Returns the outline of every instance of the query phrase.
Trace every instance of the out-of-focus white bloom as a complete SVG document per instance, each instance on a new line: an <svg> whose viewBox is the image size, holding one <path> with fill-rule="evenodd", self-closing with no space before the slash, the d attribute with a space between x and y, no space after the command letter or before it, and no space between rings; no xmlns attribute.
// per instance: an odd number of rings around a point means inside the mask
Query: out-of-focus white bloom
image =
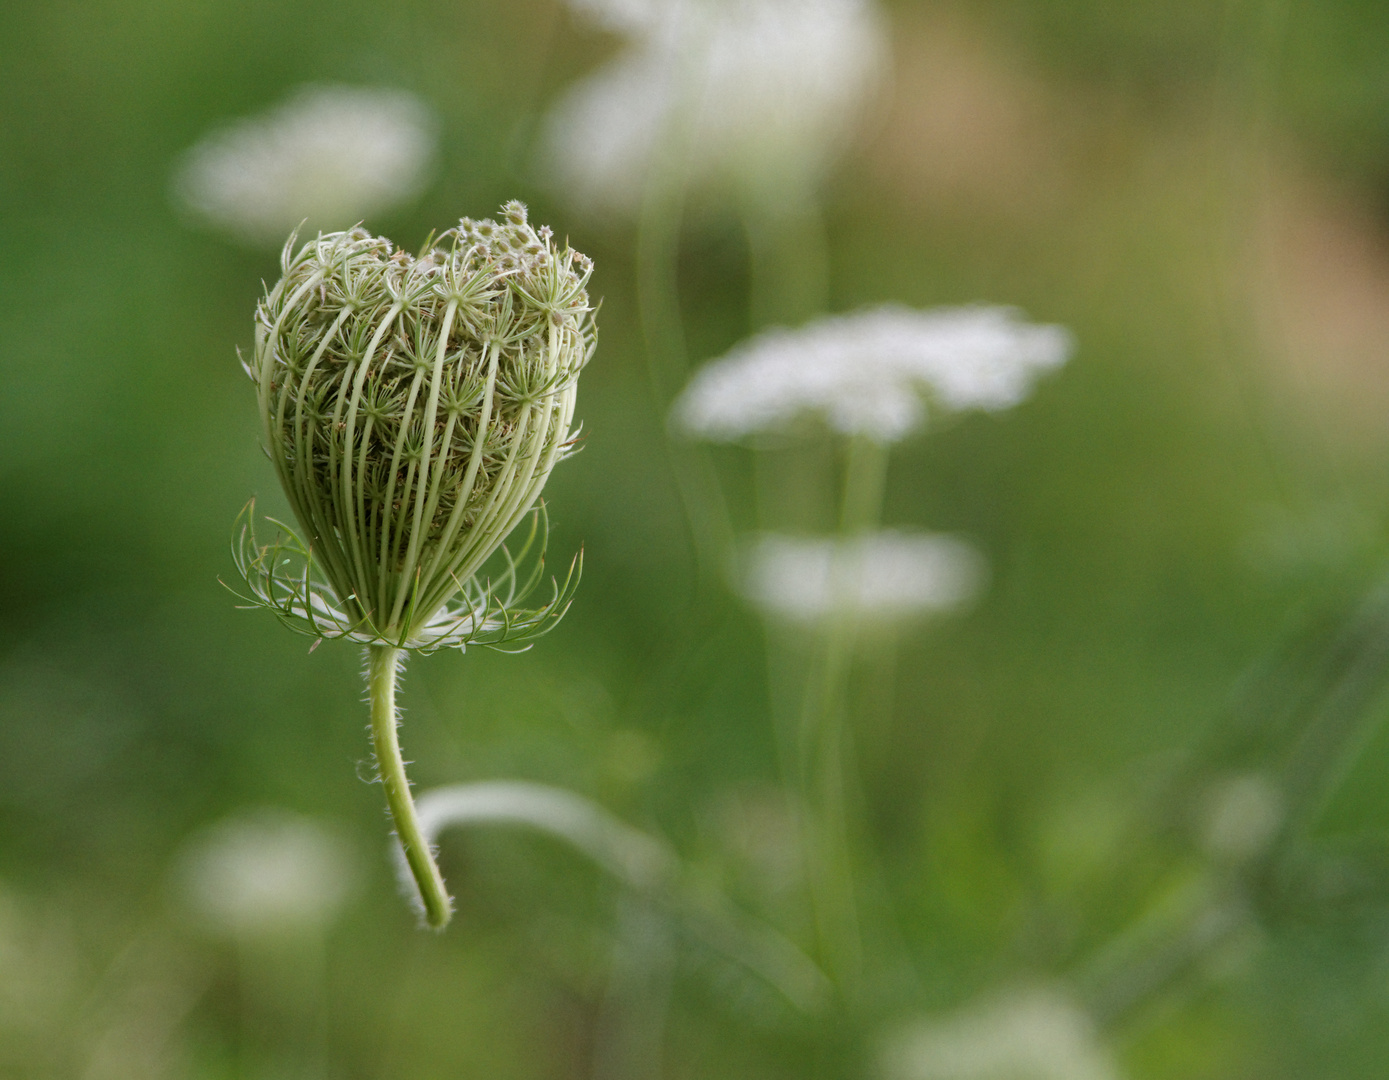
<svg viewBox="0 0 1389 1080"><path fill-rule="evenodd" d="M208 223L248 242L281 244L288 233L307 219L308 229L342 229L412 198L423 188L436 152L436 123L430 110L412 93L391 89L311 85L300 88L285 102L263 114L239 120L208 134L185 154L174 174L173 193L177 202Z"/></svg>
<svg viewBox="0 0 1389 1080"><path fill-rule="evenodd" d="M1005 996L938 1019L926 1020L891 1041L883 1056L883 1072L888 1080L1117 1080L1118 1072L1097 1040L1091 1020L1064 996L1048 990L1032 990Z"/></svg>
<svg viewBox="0 0 1389 1080"><path fill-rule="evenodd" d="M1243 862L1262 853L1278 832L1284 817L1285 801L1280 790L1270 778L1257 774L1242 774L1225 778L1213 786L1208 797L1208 812L1203 838L1205 849L1213 856L1227 862Z"/></svg>
<svg viewBox="0 0 1389 1080"><path fill-rule="evenodd" d="M891 305L852 314L822 318L796 330L776 329L761 333L700 370L675 402L673 422L689 434L716 441L733 441L753 434L784 428L807 414L819 416L835 431L890 442L901 439L925 422L924 397L940 409L999 411L1016 405L1028 395L1037 376L1064 363L1073 347L1069 333L1060 326L1026 324L1012 308L978 306L919 311Z"/></svg>
<svg viewBox="0 0 1389 1080"><path fill-rule="evenodd" d="M840 616L867 623L901 623L960 608L975 596L985 575L984 557L967 542L952 536L887 530L849 539L794 537L765 533L749 548L742 583L743 594L764 613L795 623L812 624Z"/></svg>
<svg viewBox="0 0 1389 1080"><path fill-rule="evenodd" d="M631 39L632 45L607 65L574 85L554 106L547 123L545 155L558 189L581 204L601 209L635 210L654 168L683 175L688 184L722 180L744 188L813 184L846 141L886 67L887 34L869 0L570 0L572 6Z"/></svg>
<svg viewBox="0 0 1389 1080"><path fill-rule="evenodd" d="M329 829L308 818L279 810L264 810L246 816L222 820L198 835L183 853L177 874L192 912L217 932L251 936L311 930L328 925L350 893L354 877L352 860L343 842Z"/></svg>

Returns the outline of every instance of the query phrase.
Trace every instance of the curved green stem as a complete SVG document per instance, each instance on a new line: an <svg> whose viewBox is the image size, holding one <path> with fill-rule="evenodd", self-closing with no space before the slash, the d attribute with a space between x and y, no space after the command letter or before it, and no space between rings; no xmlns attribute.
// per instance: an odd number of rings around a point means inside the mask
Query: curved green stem
<svg viewBox="0 0 1389 1080"><path fill-rule="evenodd" d="M452 912L451 899L419 822L402 758L397 732L398 719L395 706L395 692L402 659L403 649L382 645L370 645L368 649L368 685L371 714L371 734L381 782L385 790L388 805L404 855L420 895L426 924L433 929L441 929L449 922Z"/></svg>
<svg viewBox="0 0 1389 1080"><path fill-rule="evenodd" d="M809 813L806 860L812 906L820 947L820 958L839 985L840 993L851 1000L859 988L863 961L855 887L846 780L846 687L854 642L848 629L836 626L830 630L816 672L813 668L807 688L799 735L800 787L801 801Z"/></svg>

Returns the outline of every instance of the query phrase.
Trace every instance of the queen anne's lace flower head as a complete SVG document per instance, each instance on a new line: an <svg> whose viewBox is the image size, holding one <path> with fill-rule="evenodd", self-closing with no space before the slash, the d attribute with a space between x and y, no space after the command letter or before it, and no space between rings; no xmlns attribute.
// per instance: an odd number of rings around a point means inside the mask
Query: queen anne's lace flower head
<svg viewBox="0 0 1389 1080"><path fill-rule="evenodd" d="M823 318L796 330L776 329L764 332L699 370L674 405L673 423L688 434L715 441L734 441L760 433L784 429L807 416L818 417L835 431L885 442L898 441L925 423L928 404L946 411L1007 409L1024 400L1039 375L1064 363L1071 349L1071 336L1061 327L1026 324L1009 308L975 307L923 311L887 306L855 314Z"/></svg>
<svg viewBox="0 0 1389 1080"><path fill-rule="evenodd" d="M546 152L558 189L577 202L601 209L636 210L655 168L677 169L688 183L721 182L752 189L813 183L843 145L886 66L887 36L869 0L571 0L572 5L630 39L630 46L607 65L576 84L554 107L547 123Z"/></svg>
<svg viewBox="0 0 1389 1080"><path fill-rule="evenodd" d="M540 611L515 613L510 604L524 592L513 561L487 586L473 576L534 505L553 467L572 451L577 379L594 346L594 326L586 286L593 267L584 255L555 245L547 228L534 229L522 204L505 205L501 221L464 219L418 259L360 228L285 247L282 276L259 305L255 351L247 370L257 386L266 447L308 543L292 538L261 548L245 533L237 556L253 600L309 634L420 649L511 641L554 623L567 603L563 589Z"/></svg>
<svg viewBox="0 0 1389 1080"><path fill-rule="evenodd" d="M427 107L413 95L401 90L335 86L305 86L283 103L261 115L243 119L210 133L186 153L174 177L175 200L197 217L252 244L276 243L305 220L310 228L343 228L411 199L422 189L435 155L435 120Z"/></svg>
<svg viewBox="0 0 1389 1080"><path fill-rule="evenodd" d="M793 623L813 625L840 618L859 623L899 624L955 610L968 603L977 593L986 571L982 555L967 542L952 536L888 530L849 538L817 538L764 534L755 540L747 554L741 585L746 599L767 615Z"/></svg>

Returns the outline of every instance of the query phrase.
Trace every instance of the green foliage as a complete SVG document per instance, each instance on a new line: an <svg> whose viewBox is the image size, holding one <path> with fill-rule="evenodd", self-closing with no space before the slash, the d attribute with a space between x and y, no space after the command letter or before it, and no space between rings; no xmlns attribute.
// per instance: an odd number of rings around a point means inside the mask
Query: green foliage
<svg viewBox="0 0 1389 1080"><path fill-rule="evenodd" d="M781 839L796 826L768 795L777 767L768 704L799 689L767 684L763 630L729 595L689 604L694 571L636 322L629 230L567 216L533 181L535 120L560 88L599 64L614 44L548 2L378 5L360 0L243 4L97 0L89 4L0 4L0 208L0 836L0 1074L31 1077L246 1074L248 1032L321 1048L327 1076L555 1078L587 1075L617 1007L613 886L558 845L509 834L446 836L440 857L460 910L448 935L422 940L402 908L383 856L380 793L365 784L356 648L293 648L273 621L236 612L225 593L227 525L252 491L272 521L297 522L253 436L260 419L233 352L255 358L247 314L281 267L183 224L166 198L171 164L210 127L262 109L307 80L406 87L440 115L440 172L417 206L367 224L416 250L430 226L517 195L602 266L604 354L584 375L585 453L548 481L554 545L585 550L585 591L544 647L520 657L434 655L417 663L402 697L420 786L511 776L575 789L681 851L695 888L721 889L799 942L807 925ZM860 670L853 734L884 986L859 1019L868 1032L908 1011L947 1012L1012 976L1062 978L1205 871L1200 829L1227 773L1278 778L1306 716L1337 717L1345 685L1318 670L1388 553L1389 457L1373 365L1347 372L1319 359L1290 382L1263 329L1226 310L1211 271L1250 206L1223 203L1234 135L1263 130L1303 169L1333 161L1341 191L1376 205L1388 156L1384 5L1362 0L1309 5L1003 0L946 5L1005 71L1036 70L1053 112L988 131L1061 156L997 158L995 143L970 144L998 174L1016 168L1026 190L993 204L987 175L956 199L898 154L994 101L976 68L953 71L951 110L865 132L827 199L832 311L876 303L1009 302L1076 332L1075 362L1015 416L966 418L900 450L888 476L885 519L966 534L990 559L992 586L973 614L895 642L896 680ZM1389 742L1373 738L1293 861L1295 902L1245 902L1245 931L1174 979L1156 1007L1131 1012L1107 1033L1129 1080L1223 1076L1371 1080L1384 1074L1386 908ZM360 884L324 941L285 945L280 965L242 973L236 948L197 938L166 876L189 835L227 814L267 804L336 821L359 854ZM676 970L663 1055L668 1074L755 1080L872 1073L832 1022L800 1024L709 978L699 957ZM678 276L692 362L724 352L749 332L745 241L737 221L687 222ZM717 461L744 529L755 483L782 496L797 529L825 527L835 449L827 443ZM354 579L333 583L312 530L298 524L237 549L253 575L296 558L271 606L356 595ZM518 602L535 564L496 550L494 589ZM322 979L323 1013L290 999L312 971ZM1326 409L1326 381L1342 376L1355 408ZM905 2L888 13L902 32L929 36ZM919 72L902 64L899 83L908 120ZM1252 33L1276 7L1290 14L1281 35ZM1239 691L1249 668L1275 670L1257 695ZM1221 35L1215 8L1250 16ZM1309 708L1324 684L1337 695L1332 712ZM1276 647L1289 638L1308 659L1293 664ZM989 34L1016 11L1017 34Z"/></svg>

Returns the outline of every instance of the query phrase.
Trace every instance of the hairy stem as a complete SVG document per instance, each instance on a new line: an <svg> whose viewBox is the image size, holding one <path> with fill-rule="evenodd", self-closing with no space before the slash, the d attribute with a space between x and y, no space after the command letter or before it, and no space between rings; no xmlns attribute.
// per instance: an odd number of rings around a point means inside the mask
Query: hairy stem
<svg viewBox="0 0 1389 1080"><path fill-rule="evenodd" d="M433 929L441 929L449 922L452 912L451 901L429 844L421 828L405 771L397 733L398 720L395 704L396 685L401 666L403 650L392 646L372 645L368 647L368 684L371 713L371 734L381 782L385 790L388 805L405 858L419 892L426 924Z"/></svg>

